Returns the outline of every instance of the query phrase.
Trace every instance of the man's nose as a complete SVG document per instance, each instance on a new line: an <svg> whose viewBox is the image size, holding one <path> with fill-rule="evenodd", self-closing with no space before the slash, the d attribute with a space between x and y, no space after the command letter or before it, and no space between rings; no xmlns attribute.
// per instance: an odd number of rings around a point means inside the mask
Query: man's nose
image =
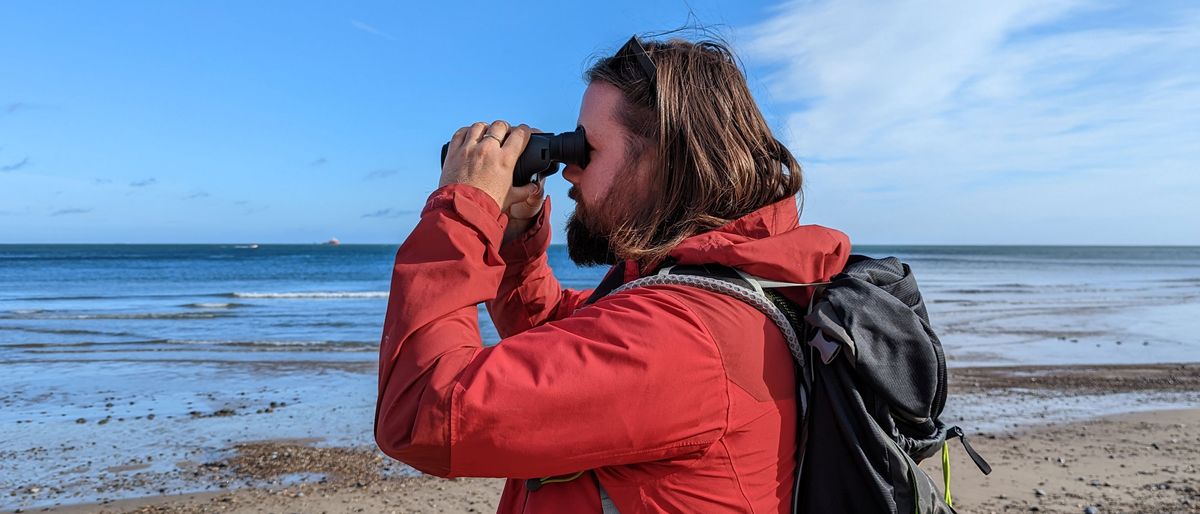
<svg viewBox="0 0 1200 514"><path fill-rule="evenodd" d="M562 177L573 185L578 185L580 176L582 169L573 164L567 164L562 171Z"/></svg>

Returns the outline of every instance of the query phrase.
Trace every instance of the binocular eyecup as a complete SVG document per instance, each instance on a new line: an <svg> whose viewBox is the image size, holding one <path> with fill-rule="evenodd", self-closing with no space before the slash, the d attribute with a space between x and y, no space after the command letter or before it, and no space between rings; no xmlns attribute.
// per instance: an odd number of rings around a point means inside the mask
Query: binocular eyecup
<svg viewBox="0 0 1200 514"><path fill-rule="evenodd" d="M550 133L537 133L531 134L529 141L516 163L513 175L513 187L519 187L553 174L559 172L559 164L574 164L584 168L588 163L589 152L584 129L580 127L573 131L556 134ZM441 154L441 163L444 167L449 143L442 145Z"/></svg>

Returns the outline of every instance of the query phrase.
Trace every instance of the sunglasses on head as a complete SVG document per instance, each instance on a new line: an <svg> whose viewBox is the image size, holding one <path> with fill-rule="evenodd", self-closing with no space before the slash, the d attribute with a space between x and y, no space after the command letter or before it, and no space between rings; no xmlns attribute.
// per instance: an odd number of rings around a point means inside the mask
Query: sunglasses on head
<svg viewBox="0 0 1200 514"><path fill-rule="evenodd" d="M649 83L652 92L656 91L656 75L657 68L653 61L648 54L638 37L634 34L621 48L614 56L615 59L630 58L634 59L643 71Z"/></svg>

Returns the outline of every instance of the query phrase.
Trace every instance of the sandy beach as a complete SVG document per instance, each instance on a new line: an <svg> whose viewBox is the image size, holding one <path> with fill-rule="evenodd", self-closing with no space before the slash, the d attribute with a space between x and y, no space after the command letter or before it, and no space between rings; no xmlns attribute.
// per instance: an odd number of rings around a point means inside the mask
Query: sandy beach
<svg viewBox="0 0 1200 514"><path fill-rule="evenodd" d="M990 461L995 471L986 477L977 471L958 443L952 443L952 493L961 512L1083 512L1090 507L1096 512L1200 512L1200 364L1128 366L952 368L953 406L984 401L999 405L1030 406L1057 400L1063 410L1004 410L1004 418L974 425L997 427L990 430L969 429L972 444ZM502 482L494 479L445 480L417 475L369 447L329 447L316 440L285 440L233 444L226 458L192 464L178 477L191 487L187 495L165 490L162 496L58 506L45 504L53 486L32 484L5 493L6 503L34 505L10 512L108 513L283 512L428 512L461 513L494 512ZM1129 398L1123 413L1099 417L1078 414L1069 407L1072 399ZM125 486L156 477L139 475L138 465L107 470L114 496ZM922 464L934 477L941 477L940 461L932 459Z"/></svg>

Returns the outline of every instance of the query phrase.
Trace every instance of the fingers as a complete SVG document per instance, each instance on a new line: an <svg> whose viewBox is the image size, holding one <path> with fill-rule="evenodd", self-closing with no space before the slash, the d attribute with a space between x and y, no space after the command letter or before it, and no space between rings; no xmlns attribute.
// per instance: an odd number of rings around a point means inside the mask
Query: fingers
<svg viewBox="0 0 1200 514"><path fill-rule="evenodd" d="M524 150L528 143L531 131L527 125L522 124L514 128L508 132L508 136L505 140L502 149L506 155L514 164Z"/></svg>
<svg viewBox="0 0 1200 514"><path fill-rule="evenodd" d="M525 205L536 210L540 208L545 192L544 185L545 177L541 177L540 179L524 186L517 188L529 193L525 200Z"/></svg>
<svg viewBox="0 0 1200 514"><path fill-rule="evenodd" d="M488 125L482 122L475 122L467 128L467 132L464 140L471 143L478 142L483 136L485 130L488 129Z"/></svg>
<svg viewBox="0 0 1200 514"><path fill-rule="evenodd" d="M451 145L463 148L468 155L472 155L475 160L496 151L496 147L491 147L491 140L495 140L501 156L501 161L504 166L511 167L516 163L528 143L532 130L525 124L514 127L504 120L497 120L489 125L481 122L477 122L467 127L460 128L455 134L451 141Z"/></svg>
<svg viewBox="0 0 1200 514"><path fill-rule="evenodd" d="M542 188L540 181L534 181L525 185L513 188L516 194L515 196L519 198L525 198L524 202L529 203L541 194Z"/></svg>
<svg viewBox="0 0 1200 514"><path fill-rule="evenodd" d="M446 159L442 174L441 185L460 183L474 186L487 192L507 214L514 205L522 205L518 211L536 214L541 209L541 201L544 194L544 185L540 180L518 188L512 187L514 168L529 142L532 130L525 124L514 127L503 120L497 120L490 124L478 122L459 129L451 139L451 144L455 149ZM497 142L492 146L491 139Z"/></svg>
<svg viewBox="0 0 1200 514"><path fill-rule="evenodd" d="M458 146L461 146L464 141L470 127L462 127L455 132L450 141L450 148L454 148Z"/></svg>
<svg viewBox="0 0 1200 514"><path fill-rule="evenodd" d="M536 217L542 208L544 189L541 181L536 181L519 187L512 187L509 192L507 200L510 206L506 212L511 220L530 220Z"/></svg>
<svg viewBox="0 0 1200 514"><path fill-rule="evenodd" d="M509 133L511 126L506 122L502 120L496 120L488 128L487 133L484 137L494 138L498 143L502 145Z"/></svg>

